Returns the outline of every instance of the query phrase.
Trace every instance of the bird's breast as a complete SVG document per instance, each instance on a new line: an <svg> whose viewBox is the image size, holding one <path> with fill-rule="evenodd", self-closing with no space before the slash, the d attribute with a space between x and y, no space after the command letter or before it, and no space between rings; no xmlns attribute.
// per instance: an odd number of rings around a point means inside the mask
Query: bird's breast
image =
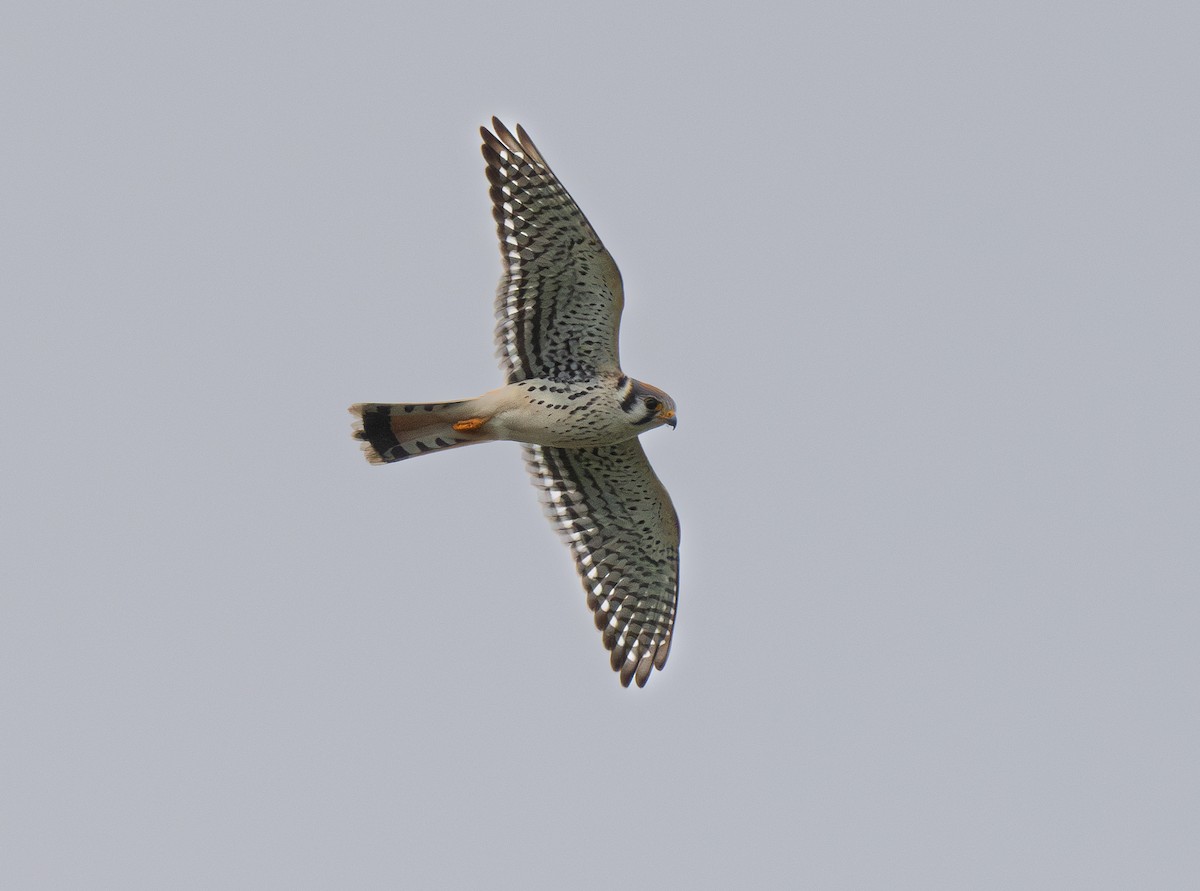
<svg viewBox="0 0 1200 891"><path fill-rule="evenodd" d="M500 438L546 446L574 448L610 445L632 438L638 431L630 425L619 404L619 394L612 385L601 381L569 384L544 380L530 380L502 387L503 407L496 415L495 421Z"/></svg>

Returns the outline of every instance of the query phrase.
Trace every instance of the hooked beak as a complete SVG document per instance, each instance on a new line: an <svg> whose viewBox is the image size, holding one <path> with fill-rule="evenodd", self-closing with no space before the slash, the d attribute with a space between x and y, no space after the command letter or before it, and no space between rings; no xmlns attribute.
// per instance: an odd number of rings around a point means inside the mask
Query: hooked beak
<svg viewBox="0 0 1200 891"><path fill-rule="evenodd" d="M677 419L673 410L663 410L659 412L658 417L674 429L677 427Z"/></svg>

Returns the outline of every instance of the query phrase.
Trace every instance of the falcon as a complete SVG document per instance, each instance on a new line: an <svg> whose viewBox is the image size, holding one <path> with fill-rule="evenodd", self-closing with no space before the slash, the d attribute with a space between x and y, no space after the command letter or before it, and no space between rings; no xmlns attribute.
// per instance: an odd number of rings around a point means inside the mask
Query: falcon
<svg viewBox="0 0 1200 891"><path fill-rule="evenodd" d="M549 518L569 547L612 666L623 686L644 686L653 669L663 669L670 649L678 591L679 521L668 494L654 472L637 437L661 425L676 426L676 404L664 391L625 375L618 361L618 330L624 298L620 272L595 231L519 124L514 133L493 117L493 130L479 129L504 269L495 300L497 353L507 384L474 399L431 403L360 403L349 407L357 419L354 432L370 464L385 464L481 442L504 440L522 443L527 466Z"/></svg>

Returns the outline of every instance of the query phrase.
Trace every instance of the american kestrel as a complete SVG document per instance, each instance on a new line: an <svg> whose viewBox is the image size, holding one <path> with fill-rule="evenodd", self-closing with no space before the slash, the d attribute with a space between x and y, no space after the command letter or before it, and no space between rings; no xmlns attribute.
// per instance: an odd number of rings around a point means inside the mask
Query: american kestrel
<svg viewBox="0 0 1200 891"><path fill-rule="evenodd" d="M418 404L356 403L355 435L371 464L383 464L479 442L506 440L523 443L526 462L549 518L570 547L596 623L622 684L644 686L654 668L662 669L669 654L678 590L679 521L668 494L650 466L637 436L660 425L676 426L675 403L664 391L624 375L618 363L618 332L624 294L619 269L590 224L520 125L514 134L493 117L494 132L480 128L504 271L495 298L496 342L507 385L470 400Z"/></svg>

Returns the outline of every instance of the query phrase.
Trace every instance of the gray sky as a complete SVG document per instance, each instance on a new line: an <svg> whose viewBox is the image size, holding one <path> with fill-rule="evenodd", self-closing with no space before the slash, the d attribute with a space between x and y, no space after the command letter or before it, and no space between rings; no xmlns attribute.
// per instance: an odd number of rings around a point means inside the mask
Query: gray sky
<svg viewBox="0 0 1200 891"><path fill-rule="evenodd" d="M687 6L446 4L439 13L393 4L37 3L10 5L0 35L3 437L0 494L7 520L0 622L0 887L18 889L809 887L819 889L1191 889L1200 868L1200 721L1196 638L1200 621L1200 302L1196 12L1185 3L870 4ZM498 385L490 304L500 269L476 129L493 114L524 124L620 262L627 290L622 365L677 399L680 429L652 431L644 442L683 519L682 596L672 659L644 691L620 689L565 551L542 517L515 444L483 446L380 469L366 465L350 437L350 402L463 398Z"/></svg>

